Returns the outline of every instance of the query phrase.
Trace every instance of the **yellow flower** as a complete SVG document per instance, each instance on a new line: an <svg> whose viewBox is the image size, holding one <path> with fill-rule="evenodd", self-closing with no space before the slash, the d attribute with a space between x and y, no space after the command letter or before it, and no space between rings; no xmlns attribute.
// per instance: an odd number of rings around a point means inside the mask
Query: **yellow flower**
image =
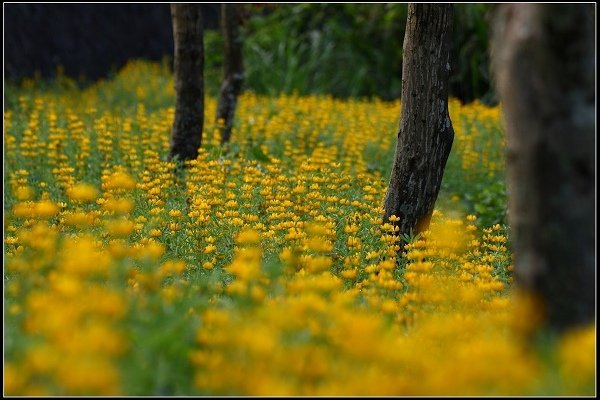
<svg viewBox="0 0 600 400"><path fill-rule="evenodd" d="M587 387L593 390L596 372L596 362L595 358L596 350L596 332L594 322L587 326L571 330L565 333L561 338L557 350L561 375L571 388L573 394L584 395Z"/></svg>
<svg viewBox="0 0 600 400"><path fill-rule="evenodd" d="M530 336L543 322L546 317L543 313L543 308L541 300L536 296L530 293L521 290L514 293L514 300L515 306L513 312L511 321L512 327L518 334L524 337Z"/></svg>
<svg viewBox="0 0 600 400"><path fill-rule="evenodd" d="M119 214L126 214L131 212L134 206L133 202L131 200L124 198L117 199L113 198L108 198L102 205L105 210Z"/></svg>
<svg viewBox="0 0 600 400"><path fill-rule="evenodd" d="M305 240L307 249L318 252L326 252L331 251L333 247L333 243L321 237L310 237Z"/></svg>
<svg viewBox="0 0 600 400"><path fill-rule="evenodd" d="M81 183L67 189L67 195L71 200L83 202L92 202L96 200L98 194L98 190L93 186L85 183Z"/></svg>
<svg viewBox="0 0 600 400"><path fill-rule="evenodd" d="M63 246L61 250L59 268L63 271L69 274L80 275L82 276L92 274L106 274L111 261L110 257L107 253L100 250L93 239L89 235L84 237L66 239L63 243Z"/></svg>
<svg viewBox="0 0 600 400"><path fill-rule="evenodd" d="M400 217L399 217L395 215L392 215L388 218L390 222L395 222L400 221Z"/></svg>
<svg viewBox="0 0 600 400"><path fill-rule="evenodd" d="M280 260L287 263L291 263L293 261L294 257L294 253L293 249L289 247L285 247L279 255Z"/></svg>
<svg viewBox="0 0 600 400"><path fill-rule="evenodd" d="M347 240L347 244L349 248L355 248L360 249L361 245L361 242L359 238L354 236L349 236Z"/></svg>
<svg viewBox="0 0 600 400"><path fill-rule="evenodd" d="M63 360L59 365L55 373L59 384L64 387L67 393L78 394L91 394L113 396L120 392L118 370L106 358L95 356L97 357L70 357Z"/></svg>
<svg viewBox="0 0 600 400"><path fill-rule="evenodd" d="M7 396L17 396L23 394L23 390L26 384L27 380L26 375L22 369L11 363L5 361L4 368L4 390Z"/></svg>
<svg viewBox="0 0 600 400"><path fill-rule="evenodd" d="M394 301L390 299L385 299L381 305L381 309L384 313L388 314L392 314L398 311L398 304Z"/></svg>
<svg viewBox="0 0 600 400"><path fill-rule="evenodd" d="M314 222L312 223L308 223L306 226L306 232L310 235L314 237L325 235L329 232L328 231L327 227L323 224L318 222Z"/></svg>
<svg viewBox="0 0 600 400"><path fill-rule="evenodd" d="M226 291L228 294L242 296L246 295L248 288L248 287L247 283L243 280L236 280L232 282L227 286Z"/></svg>
<svg viewBox="0 0 600 400"><path fill-rule="evenodd" d="M344 232L351 234L358 232L359 228L358 225L349 224L344 227Z"/></svg>
<svg viewBox="0 0 600 400"><path fill-rule="evenodd" d="M179 210L174 209L169 211L169 216L174 218L179 217L182 215L182 212Z"/></svg>
<svg viewBox="0 0 600 400"><path fill-rule="evenodd" d="M332 261L329 257L323 256L316 256L314 257L308 257L303 261L305 261L307 270L313 272L317 272L321 271L326 270L332 265Z"/></svg>
<svg viewBox="0 0 600 400"><path fill-rule="evenodd" d="M164 254L165 250L165 246L152 240L146 244L139 249L137 256L140 259L157 259Z"/></svg>
<svg viewBox="0 0 600 400"><path fill-rule="evenodd" d="M154 228L149 231L149 235L152 237L157 237L161 236L162 233L161 230Z"/></svg>
<svg viewBox="0 0 600 400"><path fill-rule="evenodd" d="M167 304L169 304L173 302L179 295L179 291L175 286L171 285L170 286L164 287L161 291L161 296Z"/></svg>
<svg viewBox="0 0 600 400"><path fill-rule="evenodd" d="M259 243L260 243L260 233L257 231L253 229L248 228L239 233L237 237L236 242L241 245L255 245Z"/></svg>
<svg viewBox="0 0 600 400"><path fill-rule="evenodd" d="M134 231L135 227L135 222L125 219L117 219L115 220L111 220L105 221L105 225L107 233L112 236L117 237L123 237L128 235Z"/></svg>
<svg viewBox="0 0 600 400"><path fill-rule="evenodd" d="M51 201L47 200L42 200L35 205L35 211L36 215L42 218L46 218L51 217L55 215L59 212L59 208L57 204Z"/></svg>
<svg viewBox="0 0 600 400"><path fill-rule="evenodd" d="M104 183L104 187L107 189L119 189L130 190L134 189L136 185L134 180L131 176L124 172L118 171L107 177Z"/></svg>
<svg viewBox="0 0 600 400"><path fill-rule="evenodd" d="M181 261L177 261L169 260L164 263L161 267L161 274L163 275L176 274L180 274L184 271L186 267L185 263Z"/></svg>
<svg viewBox="0 0 600 400"><path fill-rule="evenodd" d="M239 279L243 281L253 280L257 278L261 275L260 262L260 250L252 248L248 248L240 251L234 258L233 262L225 268L226 271L234 275Z"/></svg>
<svg viewBox="0 0 600 400"><path fill-rule="evenodd" d="M214 262L208 261L207 261L203 263L202 266L204 269L209 270L213 269L214 265Z"/></svg>
<svg viewBox="0 0 600 400"><path fill-rule="evenodd" d="M36 215L36 212L34 203L26 202L28 203L21 202L13 206L13 214L17 217L23 218L32 217Z"/></svg>
<svg viewBox="0 0 600 400"><path fill-rule="evenodd" d="M33 193L31 189L27 186L20 186L16 188L15 192L15 196L16 196L18 200L23 201L28 200L32 197Z"/></svg>
<svg viewBox="0 0 600 400"><path fill-rule="evenodd" d="M262 288L258 286L253 286L250 291L250 295L253 300L257 302L263 301L266 296L265 290Z"/></svg>
<svg viewBox="0 0 600 400"><path fill-rule="evenodd" d="M357 270L353 269L346 269L341 272L341 274L344 278L349 279L355 279L357 275Z"/></svg>
<svg viewBox="0 0 600 400"><path fill-rule="evenodd" d="M93 215L89 213L81 212L77 212L71 213L64 215L64 223L68 225L79 226L81 227L93 225L95 219Z"/></svg>
<svg viewBox="0 0 600 400"><path fill-rule="evenodd" d="M75 297L76 295L80 294L83 286L81 280L77 277L71 274L58 274L56 273L49 276L50 283L52 288L55 292L65 296L71 297Z"/></svg>

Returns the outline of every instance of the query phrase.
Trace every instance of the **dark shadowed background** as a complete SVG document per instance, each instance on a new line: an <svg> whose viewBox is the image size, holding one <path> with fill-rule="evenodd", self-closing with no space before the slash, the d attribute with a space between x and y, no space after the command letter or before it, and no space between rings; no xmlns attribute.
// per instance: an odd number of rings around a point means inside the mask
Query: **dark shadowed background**
<svg viewBox="0 0 600 400"><path fill-rule="evenodd" d="M59 65L63 67L66 74L76 78L83 77L93 80L104 77L123 66L129 59L142 58L152 60L159 60L165 56L172 56L173 42L169 4L4 4L4 63L5 79L14 80L32 76L38 71L43 78L53 77ZM206 28L216 28L218 24L218 4L206 4L203 9Z"/></svg>

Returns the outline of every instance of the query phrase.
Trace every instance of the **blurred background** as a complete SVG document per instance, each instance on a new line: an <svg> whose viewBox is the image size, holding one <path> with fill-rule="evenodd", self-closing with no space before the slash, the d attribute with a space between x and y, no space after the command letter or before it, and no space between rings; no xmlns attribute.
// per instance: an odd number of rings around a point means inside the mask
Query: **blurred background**
<svg viewBox="0 0 600 400"><path fill-rule="evenodd" d="M387 100L399 98L401 93L402 49L406 19L407 4L245 4L242 25L246 74L245 89L261 94L295 93L302 94L330 94L336 97L377 97ZM169 4L4 4L4 80L16 83L26 78L52 79L58 73L71 77L83 86L96 80L113 76L130 60L141 59L172 63L173 41ZM456 4L453 47L451 53L450 95L466 103L477 99L487 104L496 104L496 98L490 85L488 44L490 4ZM205 55L205 83L208 94L217 95L222 75L222 39L219 27L220 4L203 4Z"/></svg>

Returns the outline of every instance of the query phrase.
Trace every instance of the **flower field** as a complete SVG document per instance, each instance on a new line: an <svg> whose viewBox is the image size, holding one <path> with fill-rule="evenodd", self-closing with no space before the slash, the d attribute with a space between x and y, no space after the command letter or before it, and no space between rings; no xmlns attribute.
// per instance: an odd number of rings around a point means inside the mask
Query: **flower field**
<svg viewBox="0 0 600 400"><path fill-rule="evenodd" d="M409 239L405 257L398 257L399 241L391 225L381 223L382 205L394 153L401 103L370 99L340 100L325 96L260 97L247 92L240 97L231 144L226 150L220 148L215 99L206 98L203 144L199 157L182 171L166 160L174 111L173 79L165 66L133 61L113 78L80 90L65 77L50 85L32 81L6 89L4 121L4 391L8 395L591 395L595 393L595 327L530 339L539 319L535 304L513 289L511 258L506 224L502 129L499 108L450 101L455 138L430 231Z"/></svg>

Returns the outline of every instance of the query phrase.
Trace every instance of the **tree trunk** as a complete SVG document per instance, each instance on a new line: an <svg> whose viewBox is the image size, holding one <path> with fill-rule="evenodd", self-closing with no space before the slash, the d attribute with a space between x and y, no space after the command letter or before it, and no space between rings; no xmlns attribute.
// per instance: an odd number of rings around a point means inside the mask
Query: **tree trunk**
<svg viewBox="0 0 600 400"><path fill-rule="evenodd" d="M242 88L244 78L244 74L242 52L242 40L239 33L240 15L240 4L230 3L224 3L222 6L221 20L224 43L224 79L220 91L216 118L221 130L221 144L229 142L231 135L237 100Z"/></svg>
<svg viewBox="0 0 600 400"><path fill-rule="evenodd" d="M175 117L171 137L170 158L185 160L196 159L201 143L203 125L204 105L203 68L204 61L202 17L200 4L191 4L171 4L175 53L174 62L174 75L176 95L176 104Z"/></svg>
<svg viewBox="0 0 600 400"><path fill-rule="evenodd" d="M507 176L509 191L509 218L514 251L516 283L540 299L548 328L559 330L575 325L594 321L595 307L595 81L594 5L590 4L503 4L498 8L495 20L492 53L497 88L502 104L507 134Z"/></svg>
<svg viewBox="0 0 600 400"><path fill-rule="evenodd" d="M440 188L444 170L452 145L454 133L448 111L449 50L453 17L453 4L421 4L411 3L408 7L408 16L403 48L402 95L401 117L395 159L384 204L384 220L388 221L392 214L401 219L393 224L399 227L399 234L419 233L427 229Z"/></svg>

